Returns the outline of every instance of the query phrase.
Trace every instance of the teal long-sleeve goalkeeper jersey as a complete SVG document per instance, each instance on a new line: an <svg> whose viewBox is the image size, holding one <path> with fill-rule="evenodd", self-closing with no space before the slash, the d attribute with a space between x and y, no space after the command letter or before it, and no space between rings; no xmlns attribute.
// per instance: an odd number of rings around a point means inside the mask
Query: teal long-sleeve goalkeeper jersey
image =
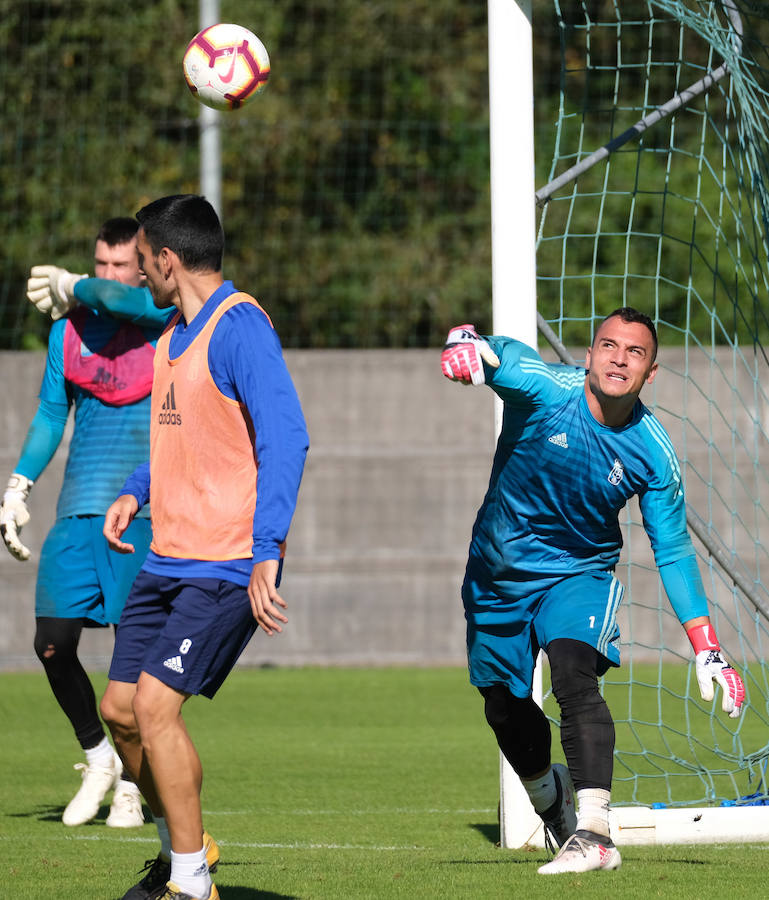
<svg viewBox="0 0 769 900"><path fill-rule="evenodd" d="M708 613L707 602L687 526L680 467L671 440L659 420L638 400L629 423L617 429L600 424L590 412L584 390L586 372L584 368L545 363L532 348L506 337L488 337L489 343L501 361L497 369L484 365L487 383L504 402L503 420L488 490L474 524L470 554L475 569L480 564L500 592L506 582L536 581L595 570L612 570L619 560L622 543L619 514L631 496L638 495L643 521L667 594L681 622Z"/></svg>
<svg viewBox="0 0 769 900"><path fill-rule="evenodd" d="M37 480L52 458L63 436L70 409L74 405L74 424L62 487L57 506L57 518L79 515L103 515L118 493L127 474L148 457L150 396L125 406L110 406L66 378L64 368L64 340L67 319L63 318L53 323L50 331L45 370L39 396L39 405L31 424L15 470L33 481ZM106 345L130 313L143 332L146 340L154 345L169 311L156 309L147 288L132 288L112 281L88 278L78 283L76 290L79 299L93 310L85 325L84 348L97 351ZM114 313L101 302L105 297L116 307L124 305ZM149 516L149 507L139 515Z"/></svg>

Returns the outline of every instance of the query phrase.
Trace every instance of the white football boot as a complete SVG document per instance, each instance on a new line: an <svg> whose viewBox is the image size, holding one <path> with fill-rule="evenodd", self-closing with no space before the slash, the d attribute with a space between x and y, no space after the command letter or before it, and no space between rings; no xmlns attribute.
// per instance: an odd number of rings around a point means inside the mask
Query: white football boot
<svg viewBox="0 0 769 900"><path fill-rule="evenodd" d="M539 874L581 873L594 870L602 870L607 871L619 868L621 864L621 856L615 845L610 840L608 846L597 836L591 832L579 830L562 846L555 858L538 869Z"/></svg>
<svg viewBox="0 0 769 900"><path fill-rule="evenodd" d="M130 828L142 826L145 821L142 806L141 796L137 786L130 782L120 781L115 789L109 814L106 820L106 826L120 828Z"/></svg>
<svg viewBox="0 0 769 900"><path fill-rule="evenodd" d="M76 764L74 768L82 772L82 783L79 790L64 810L62 818L63 823L68 826L75 826L83 824L93 819L96 815L106 794L115 787L122 773L122 764L118 756L114 753L112 766L106 767L82 763Z"/></svg>

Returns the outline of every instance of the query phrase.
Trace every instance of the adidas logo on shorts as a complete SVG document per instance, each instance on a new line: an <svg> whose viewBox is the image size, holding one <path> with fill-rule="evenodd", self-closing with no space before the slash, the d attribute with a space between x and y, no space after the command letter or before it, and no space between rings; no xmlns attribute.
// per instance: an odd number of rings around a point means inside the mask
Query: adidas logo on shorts
<svg viewBox="0 0 769 900"><path fill-rule="evenodd" d="M180 674L184 674L184 669L182 665L182 661L180 656L177 656L166 659L163 664L163 665L171 670Z"/></svg>

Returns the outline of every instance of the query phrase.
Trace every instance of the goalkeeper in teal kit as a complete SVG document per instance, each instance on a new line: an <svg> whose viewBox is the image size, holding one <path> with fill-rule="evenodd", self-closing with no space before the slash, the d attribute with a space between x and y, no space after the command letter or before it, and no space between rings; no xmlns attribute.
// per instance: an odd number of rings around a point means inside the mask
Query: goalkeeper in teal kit
<svg viewBox="0 0 769 900"><path fill-rule="evenodd" d="M671 441L659 421L638 399L642 387L655 379L657 342L655 326L647 316L627 306L614 311L600 324L583 368L546 363L526 344L504 337L480 337L470 325L451 330L441 358L444 376L466 384L488 384L504 403L504 415L488 490L474 525L462 594L466 617L470 679L484 697L486 717L503 752L544 823L548 840L561 847L554 859L538 869L542 874L617 869L621 855L610 839L608 822L614 743L614 722L598 687L598 677L621 662L616 612L625 590L614 574L622 544L618 512L636 495L665 591L696 653L696 673L703 699L713 699L714 681L721 687L723 711L738 717L745 694L741 677L725 661L708 615L708 603L688 532L679 465ZM561 739L568 767L550 764L550 723L531 695L534 666L540 647L548 654L553 692L561 710Z"/></svg>
<svg viewBox="0 0 769 900"><path fill-rule="evenodd" d="M85 756L75 767L83 772L79 789L65 809L61 820L71 827L94 819L107 792L115 790L106 824L112 827L136 827L144 822L137 786L121 776L123 770L100 721L92 684L77 655L83 627L102 627L117 624L127 595L151 539L149 512L134 523L132 537L140 549L136 559L116 558L106 546L102 533L104 514L126 476L148 454L153 348L168 314L157 309L143 284L136 253L137 220L127 216L106 220L95 237L94 278L77 275L55 266L35 266L28 283L28 299L53 318L39 404L0 507L0 532L9 552L22 562L31 556L19 533L29 520L27 496L60 445L71 407L74 411L74 424L55 521L41 549L37 571L34 646L59 706L68 718Z"/></svg>

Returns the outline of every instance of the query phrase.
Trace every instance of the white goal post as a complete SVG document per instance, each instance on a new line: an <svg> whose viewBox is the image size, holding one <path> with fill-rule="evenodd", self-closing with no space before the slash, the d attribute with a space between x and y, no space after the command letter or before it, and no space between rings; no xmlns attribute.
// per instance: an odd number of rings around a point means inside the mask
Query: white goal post
<svg viewBox="0 0 769 900"><path fill-rule="evenodd" d="M536 349L537 343L536 306L534 156L533 114L532 0L488 0L492 269L493 332L515 337ZM519 847L531 842L541 824L518 778L500 753L500 842L503 847ZM535 676L535 698L541 704L541 660ZM501 402L495 398L496 434L501 427ZM512 101L513 95L524 99L520 105ZM515 95L511 94L510 85L516 85Z"/></svg>
<svg viewBox="0 0 769 900"><path fill-rule="evenodd" d="M718 844L729 843L769 843L769 810L764 806L742 807L717 807L660 809L649 807L618 806L611 808L609 818L611 836L617 846ZM519 849L526 846L540 848L545 846L543 825L539 817L530 818L526 809L517 806L518 791L522 789L510 767L501 759L500 846L509 849ZM531 826L528 835L516 824L519 819L525 819ZM524 792L521 797L531 809Z"/></svg>

